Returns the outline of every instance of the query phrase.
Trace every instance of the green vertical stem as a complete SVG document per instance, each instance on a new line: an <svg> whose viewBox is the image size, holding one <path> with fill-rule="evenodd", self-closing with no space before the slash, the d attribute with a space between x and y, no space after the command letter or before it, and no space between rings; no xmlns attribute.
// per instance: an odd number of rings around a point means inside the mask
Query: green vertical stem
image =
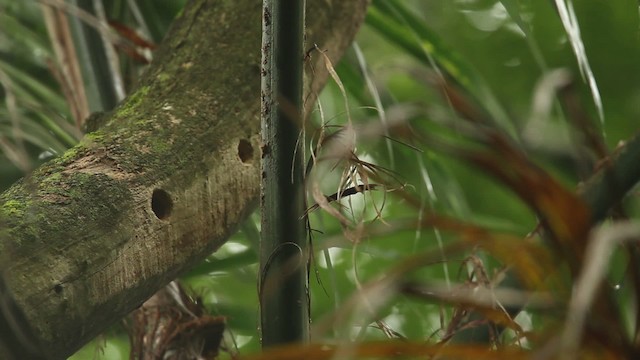
<svg viewBox="0 0 640 360"><path fill-rule="evenodd" d="M262 219L260 255L260 281L259 288L261 319L261 334L263 347L295 342L307 341L309 331L308 271L307 264L309 247L303 218L304 204L303 167L300 151L295 151L300 129L302 110L304 0L264 0L263 5L262 80L262 138L263 144L261 209Z"/></svg>

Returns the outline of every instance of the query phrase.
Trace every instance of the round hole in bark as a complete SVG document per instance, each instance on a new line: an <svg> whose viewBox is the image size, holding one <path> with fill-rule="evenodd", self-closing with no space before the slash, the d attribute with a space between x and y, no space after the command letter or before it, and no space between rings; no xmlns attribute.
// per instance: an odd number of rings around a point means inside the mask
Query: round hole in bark
<svg viewBox="0 0 640 360"><path fill-rule="evenodd" d="M170 195L165 191L161 189L155 189L152 194L151 203L152 210L158 219L162 220L167 219L170 215L172 210L173 204Z"/></svg>
<svg viewBox="0 0 640 360"><path fill-rule="evenodd" d="M54 290L56 294L58 294L62 293L63 289L63 285L61 284L57 284L54 286Z"/></svg>
<svg viewBox="0 0 640 360"><path fill-rule="evenodd" d="M238 155L240 159L243 163L250 163L253 157L253 148L251 144L248 140L244 139L240 139L238 145Z"/></svg>

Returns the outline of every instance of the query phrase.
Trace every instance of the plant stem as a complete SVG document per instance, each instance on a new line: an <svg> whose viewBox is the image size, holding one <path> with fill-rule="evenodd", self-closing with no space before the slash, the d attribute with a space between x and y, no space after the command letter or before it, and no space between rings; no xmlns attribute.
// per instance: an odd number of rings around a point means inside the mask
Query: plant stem
<svg viewBox="0 0 640 360"><path fill-rule="evenodd" d="M69 20L74 39L74 43L85 88L86 96L90 112L105 111L113 109L119 100L113 83L114 73L108 62L107 53L105 46L111 46L103 41L99 32L75 16L70 16ZM96 12L92 0L73 0L70 3L94 16Z"/></svg>
<svg viewBox="0 0 640 360"><path fill-rule="evenodd" d="M262 231L260 255L260 285L261 331L263 347L307 340L309 331L308 269L307 264L309 247L303 218L304 210L303 166L300 152L296 150L301 121L302 107L303 44L305 0L265 0L263 4L262 83L262 136L263 146L261 203L262 207Z"/></svg>

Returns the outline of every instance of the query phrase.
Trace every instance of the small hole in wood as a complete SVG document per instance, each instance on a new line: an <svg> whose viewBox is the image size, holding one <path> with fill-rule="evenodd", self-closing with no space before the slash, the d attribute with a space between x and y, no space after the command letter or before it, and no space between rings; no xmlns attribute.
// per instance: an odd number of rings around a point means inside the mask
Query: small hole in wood
<svg viewBox="0 0 640 360"><path fill-rule="evenodd" d="M165 191L161 189L155 189L152 194L151 203L152 210L158 219L163 220L167 219L170 215L172 210L173 203L169 194Z"/></svg>
<svg viewBox="0 0 640 360"><path fill-rule="evenodd" d="M251 144L248 140L244 139L240 139L239 143L238 144L238 155L240 159L243 163L249 163L252 161L253 157L253 148Z"/></svg>
<svg viewBox="0 0 640 360"><path fill-rule="evenodd" d="M54 291L57 295L58 294L62 293L63 289L63 285L61 284L56 284L54 287Z"/></svg>

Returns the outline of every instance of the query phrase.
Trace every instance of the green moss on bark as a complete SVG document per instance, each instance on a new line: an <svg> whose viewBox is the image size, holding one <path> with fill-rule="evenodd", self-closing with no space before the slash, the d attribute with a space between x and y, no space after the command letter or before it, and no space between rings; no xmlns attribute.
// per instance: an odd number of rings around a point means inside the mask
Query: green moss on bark
<svg viewBox="0 0 640 360"><path fill-rule="evenodd" d="M0 217L23 217L24 213L26 207L24 203L17 200L12 199L2 204L2 206L0 209L1 213Z"/></svg>
<svg viewBox="0 0 640 360"><path fill-rule="evenodd" d="M135 116L139 106L145 99L149 91L149 86L142 86L137 89L134 93L130 95L128 100L116 109L116 116L123 118L129 118Z"/></svg>
<svg viewBox="0 0 640 360"><path fill-rule="evenodd" d="M115 180L104 174L91 174L78 172L55 173L45 178L38 184L37 189L23 189L23 194L13 194L11 199L2 203L2 215L9 226L12 239L18 241L9 247L21 253L39 252L42 246L66 246L68 239L76 237L80 234L94 233L96 238L100 238L104 232L108 232L121 220L120 215L130 207L132 202L132 194L126 183Z"/></svg>

